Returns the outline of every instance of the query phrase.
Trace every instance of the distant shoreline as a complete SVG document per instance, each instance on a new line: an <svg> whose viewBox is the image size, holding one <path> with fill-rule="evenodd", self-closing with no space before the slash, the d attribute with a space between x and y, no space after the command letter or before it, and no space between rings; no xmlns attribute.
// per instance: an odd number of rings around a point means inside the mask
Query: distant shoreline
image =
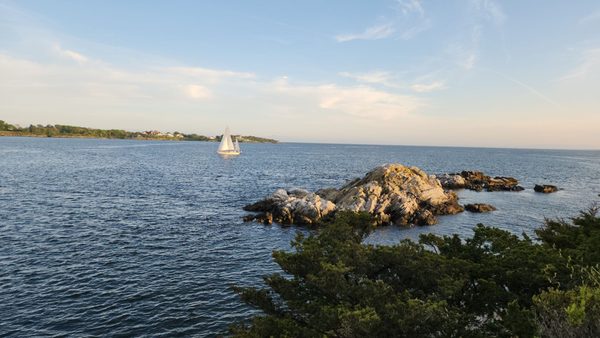
<svg viewBox="0 0 600 338"><path fill-rule="evenodd" d="M140 132L134 132L116 129L96 129L84 127L61 125L31 125L28 127L21 127L9 124L0 119L0 137L17 137L60 138L87 138L110 139L149 140L182 141L195 141L220 142L222 135L212 136L208 136L193 134L186 134L178 132L161 132L156 130ZM248 135L232 135L241 143L279 143L278 140Z"/></svg>

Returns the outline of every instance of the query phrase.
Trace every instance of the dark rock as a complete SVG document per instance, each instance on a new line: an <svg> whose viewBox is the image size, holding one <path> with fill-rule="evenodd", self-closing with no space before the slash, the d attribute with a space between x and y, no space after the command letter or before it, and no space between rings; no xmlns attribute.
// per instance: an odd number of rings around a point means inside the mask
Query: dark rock
<svg viewBox="0 0 600 338"><path fill-rule="evenodd" d="M485 190L490 191L521 191L525 189L518 185L518 180L511 177L503 177L499 176L493 177L488 176L479 171L462 171L461 173L445 174L439 176L440 182L445 189L467 189L477 191L481 191Z"/></svg>
<svg viewBox="0 0 600 338"><path fill-rule="evenodd" d="M414 214L412 218L411 223L417 225L433 225L437 223L437 219L431 211L426 209L421 209Z"/></svg>
<svg viewBox="0 0 600 338"><path fill-rule="evenodd" d="M467 211L475 213L482 213L487 212L494 211L497 209L493 206L488 204L480 203L477 203L473 204L466 204L464 207Z"/></svg>
<svg viewBox="0 0 600 338"><path fill-rule="evenodd" d="M535 193L536 192L543 193L553 193L558 191L559 190L557 186L551 185L538 185L536 184L534 188Z"/></svg>
<svg viewBox="0 0 600 338"><path fill-rule="evenodd" d="M316 191L315 194L316 194L322 198L326 199L327 200L333 201L336 199L337 195L339 192L339 190L334 188L324 188Z"/></svg>
<svg viewBox="0 0 600 338"><path fill-rule="evenodd" d="M265 224L266 225L272 224L273 220L273 215L269 212L264 212L266 213L261 213L257 214L247 215L243 217L243 221L245 222L249 222L254 221Z"/></svg>

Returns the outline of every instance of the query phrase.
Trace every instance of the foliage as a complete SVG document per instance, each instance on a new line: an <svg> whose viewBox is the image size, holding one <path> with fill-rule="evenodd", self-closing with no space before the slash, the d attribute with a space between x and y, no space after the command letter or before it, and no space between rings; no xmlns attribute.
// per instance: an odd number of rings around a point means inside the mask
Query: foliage
<svg viewBox="0 0 600 338"><path fill-rule="evenodd" d="M578 263L584 265L592 265L600 262L600 226L597 215L599 207L595 205L583 212L576 218L572 219L572 224L564 220L547 220L545 227L535 232L544 244L562 252L564 256L569 256Z"/></svg>
<svg viewBox="0 0 600 338"><path fill-rule="evenodd" d="M16 126L9 124L2 120L0 120L0 131L13 131L18 129Z"/></svg>
<svg viewBox="0 0 600 338"><path fill-rule="evenodd" d="M169 140L200 141L220 141L220 136L215 138L210 138L206 136L194 134L185 134L177 132L171 133L161 133L156 131L142 132L133 132L116 129L105 130L65 125L31 125L28 127L20 128L0 120L0 131L10 132L5 134L13 136L34 136L57 137L83 137L98 138L121 139L146 139ZM276 140L251 136L239 136L239 142L278 143Z"/></svg>
<svg viewBox="0 0 600 338"><path fill-rule="evenodd" d="M582 332L598 335L600 294L598 286L589 282L590 265L599 263L600 246L592 247L600 227L600 218L591 210L574 219L572 223L548 221L545 228L537 231L540 241L535 241L524 234L520 237L499 229L478 225L472 237L465 239L454 236L423 235L418 243L406 240L394 246L377 246L362 243L371 228L371 221L367 215L341 213L324 225L318 233L306 237L300 234L292 241L293 252L275 251L272 256L284 272L265 277L266 288L234 287L243 301L261 310L263 314L254 317L249 323L232 326L232 334L242 337L282 336L305 337L329 336L350 337L375 336L414 337L475 337L488 336L509 337L554 336L544 325L544 321L560 319L565 332L576 336Z"/></svg>
<svg viewBox="0 0 600 338"><path fill-rule="evenodd" d="M534 297L534 301L537 311L537 319L538 325L543 336L562 337L588 337L599 336L600 332L600 270L596 267L582 267L583 280L582 284L571 289L563 290L551 288Z"/></svg>

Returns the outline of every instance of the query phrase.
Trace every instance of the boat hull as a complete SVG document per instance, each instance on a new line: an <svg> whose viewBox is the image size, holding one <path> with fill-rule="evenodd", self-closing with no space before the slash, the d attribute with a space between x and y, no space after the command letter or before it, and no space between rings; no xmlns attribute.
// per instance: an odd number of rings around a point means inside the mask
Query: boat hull
<svg viewBox="0 0 600 338"><path fill-rule="evenodd" d="M238 151L217 151L218 154L223 155L228 155L235 156L240 155L240 152Z"/></svg>

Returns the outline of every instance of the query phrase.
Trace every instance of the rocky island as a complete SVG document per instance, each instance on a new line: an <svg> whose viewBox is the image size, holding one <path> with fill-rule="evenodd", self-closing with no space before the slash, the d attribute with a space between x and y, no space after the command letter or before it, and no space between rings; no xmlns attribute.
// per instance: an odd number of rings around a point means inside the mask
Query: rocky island
<svg viewBox="0 0 600 338"><path fill-rule="evenodd" d="M310 225L318 223L321 219L338 211L366 212L372 215L377 224L416 225L432 225L437 223L436 215L447 215L459 213L466 209L458 203L458 197L451 189L467 189L493 191L523 191L516 178L508 177L491 177L476 171L464 171L458 174L443 174L439 179L434 175L429 175L417 167L409 167L399 164L388 164L373 169L362 178L353 180L340 188L328 188L310 192L303 189L279 189L261 201L245 206L243 210L255 212L244 217L244 221L256 221L268 224L272 223ZM487 212L495 210L493 206L481 204L468 205L471 212Z"/></svg>
<svg viewBox="0 0 600 338"><path fill-rule="evenodd" d="M318 190L314 193L298 189L287 191L283 189L279 189L265 199L245 207L246 211L258 212L258 214L246 216L245 221L256 220L267 223L274 222L285 224L313 224L329 214L338 210L370 213L378 223L383 224L411 225L410 224L427 225L436 224L436 215L454 214L464 211L463 207L458 204L458 196L453 192L444 190L437 178L427 174L417 167L408 167L398 164L389 164L374 169L368 173L363 178L352 181L338 189L331 188Z"/></svg>

